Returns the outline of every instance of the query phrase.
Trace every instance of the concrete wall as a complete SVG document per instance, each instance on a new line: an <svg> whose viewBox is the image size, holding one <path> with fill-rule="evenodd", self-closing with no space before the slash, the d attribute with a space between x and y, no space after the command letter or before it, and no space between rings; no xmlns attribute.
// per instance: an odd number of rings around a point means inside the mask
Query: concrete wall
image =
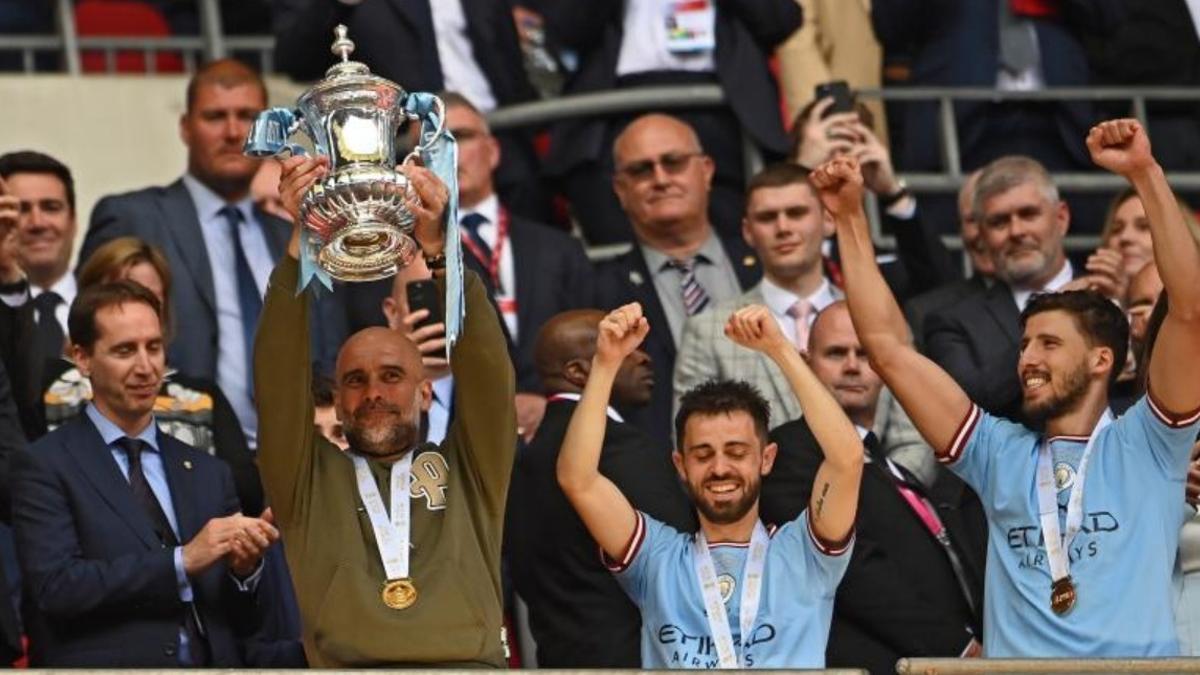
<svg viewBox="0 0 1200 675"><path fill-rule="evenodd" d="M103 76L0 76L0 153L24 149L37 150L52 155L67 164L75 177L78 203L79 245L94 203L105 195L174 181L186 166L186 149L179 138L178 121L184 107L186 76ZM292 106L303 87L278 78L267 82L272 105Z"/></svg>

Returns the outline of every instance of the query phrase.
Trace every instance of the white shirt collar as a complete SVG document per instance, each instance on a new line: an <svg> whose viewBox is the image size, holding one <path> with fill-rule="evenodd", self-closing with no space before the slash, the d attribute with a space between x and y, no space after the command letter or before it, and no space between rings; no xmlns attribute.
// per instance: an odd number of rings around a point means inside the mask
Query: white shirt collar
<svg viewBox="0 0 1200 675"><path fill-rule="evenodd" d="M835 301L829 281L824 277L817 290L805 298L801 298L790 291L782 288L763 276L760 288L765 303L772 312L778 316L786 316L789 308L797 301L802 299L808 301L813 309L813 316Z"/></svg>
<svg viewBox="0 0 1200 675"><path fill-rule="evenodd" d="M1056 275L1040 289L1013 289L1012 292L1014 300L1019 310L1023 311L1029 300L1035 292L1040 293L1047 293L1056 292L1071 281L1073 278L1073 268L1069 260L1064 260L1064 263Z"/></svg>
<svg viewBox="0 0 1200 675"><path fill-rule="evenodd" d="M460 209L460 223L463 216L474 213L481 215L486 219L486 223L479 224L479 236L490 246L495 246L495 241L499 216L500 204L497 196L494 192L472 207Z"/></svg>
<svg viewBox="0 0 1200 675"><path fill-rule="evenodd" d="M196 212L199 220L203 223L217 216L220 210L230 203L225 200L211 189L189 173L185 173L182 180L190 195L196 207ZM243 219L249 222L253 217L252 207L253 201L252 196L248 195L242 200L232 204L241 212Z"/></svg>
<svg viewBox="0 0 1200 675"><path fill-rule="evenodd" d="M573 392L561 392L553 394L548 398L551 400L569 400L577 402L581 400L581 394ZM613 407L607 406L607 416L614 421L621 423L625 423L622 417Z"/></svg>
<svg viewBox="0 0 1200 675"><path fill-rule="evenodd" d="M44 289L31 284L29 289L31 299L35 298L47 291L52 291L58 294L65 305L69 306L74 300L77 293L77 285L74 275L69 272L65 274L48 289Z"/></svg>

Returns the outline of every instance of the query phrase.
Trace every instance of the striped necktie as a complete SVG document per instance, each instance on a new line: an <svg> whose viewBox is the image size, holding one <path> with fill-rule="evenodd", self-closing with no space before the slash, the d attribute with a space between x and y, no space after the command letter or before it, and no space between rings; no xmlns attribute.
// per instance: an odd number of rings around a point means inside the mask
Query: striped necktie
<svg viewBox="0 0 1200 675"><path fill-rule="evenodd" d="M695 274L695 266L698 259L694 257L684 260L673 259L668 261L667 265L679 271L681 276L680 283L683 302L686 315L692 316L704 310L710 304L710 297L707 292L699 282Z"/></svg>

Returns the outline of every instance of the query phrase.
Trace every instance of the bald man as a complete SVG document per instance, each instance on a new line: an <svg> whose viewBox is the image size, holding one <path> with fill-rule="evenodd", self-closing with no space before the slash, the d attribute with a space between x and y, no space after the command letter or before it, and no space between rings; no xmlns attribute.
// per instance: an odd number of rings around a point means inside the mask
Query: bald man
<svg viewBox="0 0 1200 675"><path fill-rule="evenodd" d="M400 331L380 326L353 334L337 355L334 404L350 447L344 453L313 431L308 336L308 294L297 294L299 236L295 230L286 255L272 274L256 342L256 398L261 420L259 458L263 482L283 534L303 620L305 650L310 666L324 668L394 667L398 666L499 667L506 665L499 570L502 517L515 446L514 375L499 320L477 275L466 274L466 320L449 364L457 383L456 417L442 444L419 443L419 417L433 393L418 346ZM442 212L449 196L446 187L425 169L406 168L420 201L408 204L416 216L415 238L442 294L444 269ZM283 162L280 195L296 221L299 196L327 171L325 159L294 157Z"/></svg>
<svg viewBox="0 0 1200 675"><path fill-rule="evenodd" d="M713 161L704 151L694 130L680 119L662 114L649 114L636 118L617 137L613 150L615 166L612 186L635 233L636 242L629 252L596 265L596 306L611 310L633 301L640 303L653 329L642 346L652 359L656 383L650 405L638 411L621 410L632 422L654 437L663 448L671 447L672 383L675 355L686 319L723 300L735 297L758 282L761 272L752 251L738 238L721 239L710 220L708 207L714 171ZM736 223L728 223L725 230L736 229Z"/></svg>
<svg viewBox="0 0 1200 675"><path fill-rule="evenodd" d="M590 372L599 324L605 313L595 310L576 310L557 315L540 330L535 347L535 359L549 398L545 418L531 443L520 455L509 494L505 547L516 590L529 606L531 627L538 646L537 666L557 668L640 668L640 616L638 610L601 563L597 546L559 488L554 472L558 455L569 421ZM669 463L668 452L610 408L600 468L639 508L683 531L695 530L694 515ZM614 402L627 406L643 406L650 400L653 375L647 353L638 349L625 359L614 383Z"/></svg>
<svg viewBox="0 0 1200 675"><path fill-rule="evenodd" d="M826 656L827 668L863 668L873 673L891 673L900 656L956 656L979 648L973 638L981 629L982 576L986 527L978 498L957 478L938 465L932 487L928 491L912 473L885 455L870 429L883 383L871 367L856 334L845 301L838 301L821 312L811 328L807 360L813 372L826 386L863 436L867 459L860 488L856 527L857 542L848 568L838 588ZM764 480L761 506L764 522L784 523L793 518L808 504L814 475L824 456L804 417L773 429L770 438L780 446L772 472Z"/></svg>

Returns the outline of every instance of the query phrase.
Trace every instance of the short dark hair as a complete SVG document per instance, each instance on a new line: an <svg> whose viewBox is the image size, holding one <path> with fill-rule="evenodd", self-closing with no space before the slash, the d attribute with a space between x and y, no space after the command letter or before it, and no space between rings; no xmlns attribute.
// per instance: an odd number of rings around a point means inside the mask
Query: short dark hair
<svg viewBox="0 0 1200 675"><path fill-rule="evenodd" d="M809 181L810 170L793 162L779 162L767 166L758 172L748 181L745 193L746 201L749 202L749 198L757 189L776 188L797 184L807 185L811 188Z"/></svg>
<svg viewBox="0 0 1200 675"><path fill-rule="evenodd" d="M680 407L675 419L676 445L682 449L684 432L688 419L694 415L712 416L737 412L744 412L750 415L754 421L757 434L765 443L769 432L769 405L757 388L745 381L712 379L703 383L683 394L680 401Z"/></svg>
<svg viewBox="0 0 1200 675"><path fill-rule="evenodd" d="M231 58L223 58L205 64L198 69L189 80L186 91L186 112L191 113L196 99L198 90L203 86L219 86L223 88L231 88L248 84L256 87L261 93L264 104L268 99L266 87L261 75L248 65L238 60Z"/></svg>
<svg viewBox="0 0 1200 675"><path fill-rule="evenodd" d="M7 180L11 175L23 173L54 175L64 186L68 205L73 214L76 206L75 188L73 178L69 168L58 160L46 154L30 150L24 150L8 153L0 156L0 178Z"/></svg>
<svg viewBox="0 0 1200 675"><path fill-rule="evenodd" d="M142 303L152 308L161 325L162 319L162 310L159 302L153 293L140 284L129 280L119 280L85 287L80 290L70 308L68 318L68 329L72 343L90 353L100 335L94 317L103 308L131 303Z"/></svg>
<svg viewBox="0 0 1200 675"><path fill-rule="evenodd" d="M1099 293L1089 290L1079 290L1037 295L1032 298L1020 315L1020 326L1023 332L1031 316L1052 311L1063 311L1072 317L1090 347L1107 347L1112 351L1114 360L1109 384L1114 382L1123 370L1127 356L1129 335L1129 323L1123 312L1111 301Z"/></svg>

